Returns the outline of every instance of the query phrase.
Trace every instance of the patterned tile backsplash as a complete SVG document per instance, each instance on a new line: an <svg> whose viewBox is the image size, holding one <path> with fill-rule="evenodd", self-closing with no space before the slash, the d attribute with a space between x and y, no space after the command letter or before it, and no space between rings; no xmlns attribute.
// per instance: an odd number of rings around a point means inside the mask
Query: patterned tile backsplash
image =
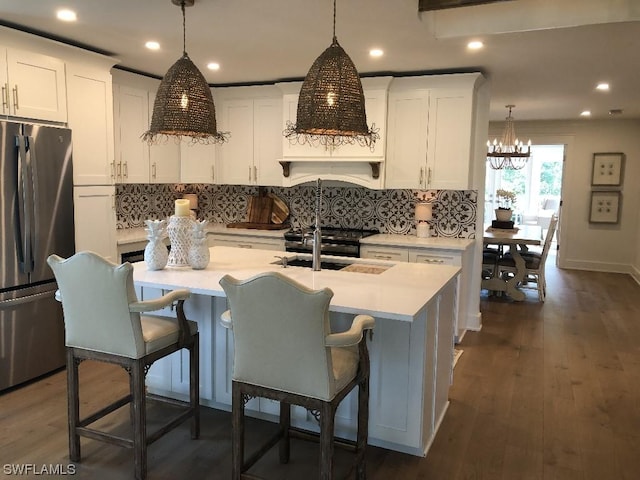
<svg viewBox="0 0 640 480"><path fill-rule="evenodd" d="M323 184L321 210L322 226L362 229L377 229L382 233L415 234L414 209L417 198L433 199L433 219L430 223L432 236L463 238L475 238L475 225L477 209L477 190L412 190L408 189L372 190L357 186L336 186ZM198 218L204 218L215 223L245 222L250 197L259 194L259 188L254 186L195 184L118 184L116 190L117 228L144 227L144 220L165 218L174 213L174 200L186 193L198 194ZM315 216L315 185L306 184L293 187L263 187L265 193L271 193L281 198L288 206L291 212L290 221L292 228L307 227L313 224Z"/></svg>

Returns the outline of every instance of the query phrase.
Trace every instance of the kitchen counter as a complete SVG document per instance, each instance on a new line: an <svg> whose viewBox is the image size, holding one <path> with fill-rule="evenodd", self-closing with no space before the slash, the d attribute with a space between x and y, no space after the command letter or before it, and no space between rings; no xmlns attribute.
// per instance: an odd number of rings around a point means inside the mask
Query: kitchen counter
<svg viewBox="0 0 640 480"><path fill-rule="evenodd" d="M474 243L473 239L454 238L444 237L437 237L419 238L414 235L390 234L377 234L361 239L360 244L365 245L396 246L437 249L450 250L465 250Z"/></svg>
<svg viewBox="0 0 640 480"><path fill-rule="evenodd" d="M228 228L226 224L218 223L208 224L205 229L208 234L218 234L237 235L261 237L272 238L283 238L285 232L289 229L275 230L265 230L238 228ZM116 239L119 246L133 243L146 242L147 238L144 226L134 228L120 229L116 230Z"/></svg>
<svg viewBox="0 0 640 480"><path fill-rule="evenodd" d="M156 298L168 289L189 288L193 294L185 303L185 312L190 319L198 322L200 334L201 388L202 404L229 411L231 403L231 377L233 369L233 333L220 325L219 317L228 305L219 281L226 273L242 280L266 271L277 271L313 289L328 287L335 293L330 305L332 330L339 331L347 329L355 314L365 313L374 316L376 323L370 349L371 358L369 444L424 457L448 408L448 391L452 380L454 323L457 312L456 294L460 270L457 266L386 262L377 260L345 258L340 259L357 265L356 271L328 270L315 271L302 267L283 267L275 263L283 252L225 247L211 247L211 263L206 269L168 268L158 271L148 271L144 262L134 263L134 281L140 299ZM148 389L156 393L182 398L188 393L184 356L179 356L155 363L147 376ZM336 417L336 435L355 439L357 391L345 397ZM246 404L247 414L274 421L278 410L276 402L254 399ZM305 409L295 406L292 410L292 424L302 428L317 430L317 423ZM307 255L287 253L288 258L311 258ZM166 315L175 314L167 308Z"/></svg>

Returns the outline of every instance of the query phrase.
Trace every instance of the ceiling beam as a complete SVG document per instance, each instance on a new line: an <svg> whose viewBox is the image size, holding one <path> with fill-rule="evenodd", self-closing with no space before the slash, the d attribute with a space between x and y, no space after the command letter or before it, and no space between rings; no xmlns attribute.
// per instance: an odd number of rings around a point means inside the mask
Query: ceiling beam
<svg viewBox="0 0 640 480"><path fill-rule="evenodd" d="M510 1L512 0L419 0L418 12L447 9L452 8L470 6L487 4L499 2Z"/></svg>

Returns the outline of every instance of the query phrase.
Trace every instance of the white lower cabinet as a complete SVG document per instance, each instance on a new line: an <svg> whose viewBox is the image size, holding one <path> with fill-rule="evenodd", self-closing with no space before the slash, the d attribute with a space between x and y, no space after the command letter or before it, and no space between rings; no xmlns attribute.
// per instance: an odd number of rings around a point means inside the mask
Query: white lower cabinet
<svg viewBox="0 0 640 480"><path fill-rule="evenodd" d="M373 259L437 265L448 265L461 267L460 282L457 292L457 308L455 316L455 340L459 341L465 329L466 320L468 313L468 293L469 289L471 265L471 253L470 248L459 250L454 250L436 247L420 247L394 246L362 245L360 249L360 257Z"/></svg>
<svg viewBox="0 0 640 480"><path fill-rule="evenodd" d="M370 387L369 444L423 456L431 444L448 405L448 392L452 377L452 358L453 316L456 311L457 277L451 280L411 322L377 318L373 338L369 343L371 373ZM193 295L185 303L185 312L188 319L198 321L200 336L200 392L203 405L230 410L232 401L232 380L234 357L233 331L225 328L219 323L220 316L227 308L227 298ZM154 363L147 375L147 385L152 392L185 399L188 394L188 358L186 352L178 352ZM335 424L336 435L352 439L356 437L358 393L357 387L342 402L336 413ZM279 403L266 399L253 398L245 406L247 414L273 420L279 415ZM313 415L304 408L292 405L291 418L293 425L314 431L318 431L318 424ZM346 330L353 319L353 314L331 312L331 324L334 331ZM145 300L158 297L165 293L161 288L137 287L138 298ZM174 316L170 308L157 313Z"/></svg>
<svg viewBox="0 0 640 480"><path fill-rule="evenodd" d="M184 304L185 315L187 319L198 323L199 340L200 398L206 400L213 400L213 376L211 319L212 313L212 297L197 295L192 295ZM148 371L146 378L146 383L149 389L160 394L169 394L183 398L187 398L189 394L189 353L185 348L155 362ZM136 290L139 300L148 300L158 298L167 293L167 290L139 286ZM152 314L170 317L175 317L176 313L171 306Z"/></svg>
<svg viewBox="0 0 640 480"><path fill-rule="evenodd" d="M74 188L74 207L75 241L76 251L91 250L115 263L119 263L119 256L117 252L116 232L115 197L115 186L79 186Z"/></svg>

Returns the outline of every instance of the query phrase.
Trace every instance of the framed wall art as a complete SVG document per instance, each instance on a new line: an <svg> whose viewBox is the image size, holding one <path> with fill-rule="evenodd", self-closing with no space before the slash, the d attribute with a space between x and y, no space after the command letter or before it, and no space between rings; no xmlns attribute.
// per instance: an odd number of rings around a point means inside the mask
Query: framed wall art
<svg viewBox="0 0 640 480"><path fill-rule="evenodd" d="M615 224L619 222L620 214L621 192L617 191L591 191L591 202L589 220L590 223L610 223Z"/></svg>
<svg viewBox="0 0 640 480"><path fill-rule="evenodd" d="M623 179L624 160L625 154L618 152L613 152L609 153L593 153L593 165L591 186L621 186Z"/></svg>

